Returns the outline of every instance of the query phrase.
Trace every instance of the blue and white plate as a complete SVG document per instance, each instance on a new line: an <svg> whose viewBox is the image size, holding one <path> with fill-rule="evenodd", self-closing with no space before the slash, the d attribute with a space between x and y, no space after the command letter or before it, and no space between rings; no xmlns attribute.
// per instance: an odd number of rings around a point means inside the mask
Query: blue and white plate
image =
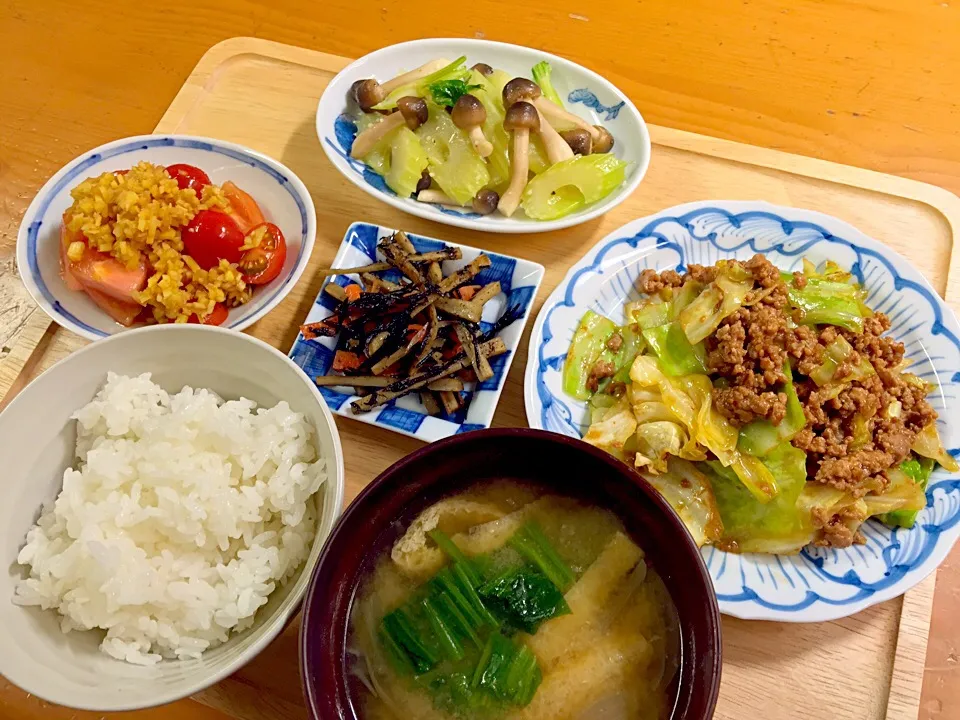
<svg viewBox="0 0 960 720"><path fill-rule="evenodd" d="M647 126L637 109L626 95L603 77L571 61L540 50L487 40L434 38L410 41L382 48L357 60L336 75L326 88L319 101L316 118L316 131L324 151L331 162L347 179L372 196L402 211L449 225L496 233L520 233L545 232L580 224L604 214L628 197L641 181L649 165L651 145ZM612 154L629 162L624 183L604 199L566 217L551 221L537 221L526 218L520 209L510 219L497 213L485 216L398 197L385 183L383 178L349 155L357 128L348 113L348 93L353 83L359 79L374 78L382 82L439 58L453 59L466 55L468 67L480 61L518 76L531 77L532 66L545 59L553 68L551 79L558 93L564 100L568 111L607 128L616 139Z"/></svg>
<svg viewBox="0 0 960 720"><path fill-rule="evenodd" d="M429 442L460 433L489 427L545 269L539 264L462 245L407 233L409 239L419 253L436 251L444 247L459 247L462 252L462 260L443 262L444 275L465 266L482 252L490 258L492 264L475 276L478 284L500 281L502 292L485 304L480 326L486 331L507 310L516 313L517 319L501 331L499 336L507 347L507 353L489 360L495 376L481 383L467 384L465 407L452 416L434 417L427 414L416 393L402 397L370 412L354 415L349 404L358 398L349 387L319 387L331 411L339 415L382 427ZM386 227L358 222L349 226L331 267L358 267L382 260L377 254L377 242L397 231ZM299 334L288 355L311 377L329 374L338 337L307 340ZM332 314L338 303L321 290L303 323L319 322ZM358 281L357 276L337 275L327 281L344 286ZM395 281L400 277L395 270L382 276Z"/></svg>
<svg viewBox="0 0 960 720"><path fill-rule="evenodd" d="M573 267L544 304L532 331L525 383L525 402L529 425L577 437L586 431L585 405L562 393L561 372L569 343L583 313L590 308L613 319L622 318L624 303L639 298L633 282L644 268L683 270L689 263L712 264L722 258L747 259L759 251L784 270L799 269L804 256L817 264L829 258L852 272L868 290L867 304L892 318L891 334L904 343L913 371L937 387L928 399L940 415L938 427L946 447L956 456L960 445L960 424L949 408L956 402L960 385L960 328L956 318L921 274L903 257L840 220L822 214L756 202L712 202L683 205L631 223L607 236ZM939 468L934 474L927 491L927 504L913 529L892 529L871 520L864 527L867 544L840 550L810 547L793 556L726 553L711 547L702 549L723 613L743 618L801 622L822 621L844 617L901 594L920 582L945 558L960 533L960 479Z"/></svg>
<svg viewBox="0 0 960 720"><path fill-rule="evenodd" d="M267 220L277 225L283 233L287 244L287 257L280 275L268 285L257 288L250 302L230 310L224 327L241 330L251 325L277 305L293 287L306 267L315 241L316 229L315 209L310 194L300 179L284 165L258 152L236 144L209 138L178 135L144 135L113 141L83 154L64 167L43 186L26 211L19 230L17 245L17 262L21 278L35 301L57 323L88 339L94 340L126 330L97 307L84 292L68 290L60 276L59 237L62 213L72 204L70 191L83 180L110 171L126 169L141 161L167 166L182 163L200 167L216 185L232 180L256 200Z"/></svg>

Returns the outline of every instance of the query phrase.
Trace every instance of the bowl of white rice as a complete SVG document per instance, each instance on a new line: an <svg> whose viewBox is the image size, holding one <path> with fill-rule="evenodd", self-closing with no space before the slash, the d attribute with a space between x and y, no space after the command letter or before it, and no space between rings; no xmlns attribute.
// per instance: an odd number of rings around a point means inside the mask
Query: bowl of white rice
<svg viewBox="0 0 960 720"><path fill-rule="evenodd" d="M342 507L344 479L342 452L335 422L315 386L285 355L251 336L206 325L153 326L112 336L67 357L21 391L0 415L0 551L7 569L0 577L0 674L28 692L56 704L102 712L152 707L190 695L233 673L266 646L296 614L322 547Z"/></svg>

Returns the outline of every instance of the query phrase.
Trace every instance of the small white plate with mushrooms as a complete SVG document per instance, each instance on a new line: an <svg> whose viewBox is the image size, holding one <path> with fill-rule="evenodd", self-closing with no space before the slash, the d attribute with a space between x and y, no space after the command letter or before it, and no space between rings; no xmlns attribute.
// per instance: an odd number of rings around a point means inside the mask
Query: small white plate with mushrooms
<svg viewBox="0 0 960 720"><path fill-rule="evenodd" d="M449 225L490 232L507 233L543 232L573 226L600 216L624 200L638 186L648 168L651 146L646 124L634 105L620 90L594 72L561 57L530 48L483 40L426 38L382 48L352 63L331 81L319 101L316 121L318 137L330 161L356 186L402 211Z"/></svg>

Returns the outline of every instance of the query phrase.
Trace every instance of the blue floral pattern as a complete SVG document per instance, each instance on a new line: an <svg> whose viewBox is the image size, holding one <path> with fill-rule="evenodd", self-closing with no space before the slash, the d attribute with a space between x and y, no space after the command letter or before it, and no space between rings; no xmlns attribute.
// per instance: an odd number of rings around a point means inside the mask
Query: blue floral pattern
<svg viewBox="0 0 960 720"><path fill-rule="evenodd" d="M603 240L580 261L546 301L532 333L525 392L530 425L577 437L585 431L585 407L562 393L560 375L569 342L583 312L589 308L613 318L621 318L624 304L639 297L633 282L643 269L685 268L688 263L711 264L722 258L747 258L759 251L784 270L799 269L804 256L817 263L829 258L851 271L868 291L867 304L891 317L891 334L905 344L912 371L936 386L929 400L940 415L939 429L948 449L960 446L960 429L947 409L955 402L960 384L960 328L955 317L920 274L905 259L837 219L825 215L753 202L688 204L630 224ZM735 555L710 547L702 549L723 611L738 617L795 621L818 621L841 617L900 594L919 582L943 560L960 533L960 480L941 469L935 472L927 491L927 506L913 529L892 529L872 520L863 528L867 543L846 549L809 547L795 556Z"/></svg>

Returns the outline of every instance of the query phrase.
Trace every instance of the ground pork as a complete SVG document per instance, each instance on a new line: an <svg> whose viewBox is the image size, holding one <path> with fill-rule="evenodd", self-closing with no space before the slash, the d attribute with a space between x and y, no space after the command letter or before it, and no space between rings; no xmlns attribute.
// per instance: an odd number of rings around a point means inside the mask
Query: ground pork
<svg viewBox="0 0 960 720"><path fill-rule="evenodd" d="M905 377L900 369L904 356L904 344L884 335L890 328L890 320L882 312L864 320L861 334L832 326L812 327L798 324L789 307L788 286L777 268L759 254L740 265L750 273L756 285L741 308L726 318L705 342L707 371L715 383L714 400L716 409L738 428L759 417L778 424L784 418L787 398L783 391L785 363L791 363L796 390L807 422L791 441L807 454L809 480L840 488L858 499L871 492L882 492L890 485L886 472L908 458L917 433L938 417L926 399L926 387ZM861 503L831 515L825 512L814 515L818 544L842 547L864 540L858 529L863 520ZM689 265L686 273L644 271L636 284L642 292L657 293L692 280L705 285L716 280L718 269L714 266ZM839 337L843 337L855 351L836 370L835 379L845 381L842 387L818 386L808 377L824 362L824 350ZM849 379L865 358L877 372L856 380ZM787 278L792 288L803 289L808 285L806 275L798 272Z"/></svg>

